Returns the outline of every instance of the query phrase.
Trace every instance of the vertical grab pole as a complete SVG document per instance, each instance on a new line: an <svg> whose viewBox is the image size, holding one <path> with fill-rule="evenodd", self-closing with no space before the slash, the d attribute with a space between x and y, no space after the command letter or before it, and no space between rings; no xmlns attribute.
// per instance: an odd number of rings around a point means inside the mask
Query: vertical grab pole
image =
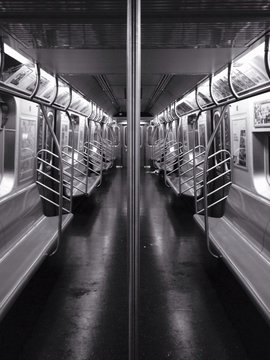
<svg viewBox="0 0 270 360"><path fill-rule="evenodd" d="M97 134L100 141L100 153L101 157L100 174L100 180L98 185L97 186L98 188L101 184L103 179L103 156L104 158L103 144L100 128L101 127L97 128L97 124L96 124L95 128L95 132L97 129Z"/></svg>
<svg viewBox="0 0 270 360"><path fill-rule="evenodd" d="M197 193L196 170L196 129L198 122L199 119L202 112L200 109L198 113L197 113L195 121L193 123L193 136L194 140L193 149L193 183L194 195L195 209L195 213L197 213ZM200 147L198 147L198 148L200 152Z"/></svg>
<svg viewBox="0 0 270 360"><path fill-rule="evenodd" d="M86 154L87 158L86 171L86 194L88 194L88 181L89 175L91 175L89 168L90 167L89 162L89 153L90 133L89 118L86 118L86 122L87 136L87 150ZM84 151L85 153L86 148L84 145Z"/></svg>
<svg viewBox="0 0 270 360"><path fill-rule="evenodd" d="M181 175L181 162L183 159L182 155L184 151L184 147L183 130L183 125L182 116L178 113L177 108L177 103L175 100L174 107L175 113L179 121L178 127L178 131L177 138L178 144L182 144L180 146L180 150L178 154L178 177L179 179L178 184L179 194L180 196L182 192Z"/></svg>
<svg viewBox="0 0 270 360"><path fill-rule="evenodd" d="M140 261L139 257L140 247L140 185L140 108L141 86L141 0L128 0L127 3L127 118L128 140L128 160L127 164L128 178L128 231L129 253L129 360L138 360L138 322L139 300L139 293Z"/></svg>

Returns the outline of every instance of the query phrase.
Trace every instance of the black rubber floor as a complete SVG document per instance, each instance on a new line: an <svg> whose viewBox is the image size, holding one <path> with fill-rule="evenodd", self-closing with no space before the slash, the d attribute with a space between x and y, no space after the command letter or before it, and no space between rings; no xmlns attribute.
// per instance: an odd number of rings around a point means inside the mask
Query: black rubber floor
<svg viewBox="0 0 270 360"><path fill-rule="evenodd" d="M46 261L25 289L0 325L0 360L128 360L128 306L126 219L126 173L120 169L105 178L102 186L86 201L81 205L65 235L60 252ZM204 239L194 224L191 212L184 202L177 200L171 190L165 187L156 175L142 173L141 227L141 272L140 337L140 360L213 360L258 360L270 359L269 328L227 268L221 263L210 258L206 251Z"/></svg>

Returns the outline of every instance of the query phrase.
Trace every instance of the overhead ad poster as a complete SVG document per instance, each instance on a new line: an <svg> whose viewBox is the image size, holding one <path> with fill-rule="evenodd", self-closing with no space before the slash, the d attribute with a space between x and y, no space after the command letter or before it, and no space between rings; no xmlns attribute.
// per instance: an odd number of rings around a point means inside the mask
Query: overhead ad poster
<svg viewBox="0 0 270 360"><path fill-rule="evenodd" d="M234 165L242 167L247 168L247 149L246 128L246 118L240 118L238 119L234 119L232 122L232 147L233 153Z"/></svg>
<svg viewBox="0 0 270 360"><path fill-rule="evenodd" d="M37 79L36 78L35 68L33 67L28 66L24 65L20 65L9 69L9 71L4 74L4 81L6 85L12 86L28 92L32 93L36 84Z"/></svg>
<svg viewBox="0 0 270 360"><path fill-rule="evenodd" d="M266 127L270 126L270 100L266 101L260 102L258 102L254 104L254 126L257 127Z"/></svg>

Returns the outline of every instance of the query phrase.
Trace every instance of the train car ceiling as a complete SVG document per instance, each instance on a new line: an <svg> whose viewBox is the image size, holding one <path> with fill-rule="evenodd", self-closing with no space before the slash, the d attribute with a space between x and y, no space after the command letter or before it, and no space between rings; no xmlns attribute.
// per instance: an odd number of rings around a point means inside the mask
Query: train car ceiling
<svg viewBox="0 0 270 360"><path fill-rule="evenodd" d="M126 1L57 1L31 1L10 1L0 2L1 9L0 13L1 29L4 40L21 52L31 56L52 72L60 74L76 87L111 114L126 113ZM255 39L261 36L270 26L268 15L270 5L264 1L235 1L225 2L212 0L208 1L197 0L192 2L180 1L151 1L142 1L142 105L141 112L148 114L155 114L161 111L167 104L180 97L208 74L213 73L240 53Z"/></svg>

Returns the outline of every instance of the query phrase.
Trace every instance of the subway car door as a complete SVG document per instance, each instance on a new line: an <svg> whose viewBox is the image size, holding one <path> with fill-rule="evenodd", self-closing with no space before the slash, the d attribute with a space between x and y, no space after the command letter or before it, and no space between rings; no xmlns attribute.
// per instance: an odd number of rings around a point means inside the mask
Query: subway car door
<svg viewBox="0 0 270 360"><path fill-rule="evenodd" d="M122 152L121 145L121 128L116 123L113 127L113 131L114 137L113 141L114 147L114 153L116 164L117 167L121 166L121 150Z"/></svg>
<svg viewBox="0 0 270 360"><path fill-rule="evenodd" d="M121 126L122 132L122 137L121 135L122 141L122 149L121 164L123 167L127 167L127 140L128 142L127 135L128 137L127 129L127 125L123 125Z"/></svg>
<svg viewBox="0 0 270 360"><path fill-rule="evenodd" d="M127 125L121 125L121 137L122 141L121 152L121 159L119 162L123 167L127 167L127 147L128 149L127 142L128 142L127 135ZM141 125L140 128L140 157L141 167L144 167L146 162L145 145L145 141L146 133L145 135L146 129L146 125Z"/></svg>
<svg viewBox="0 0 270 360"><path fill-rule="evenodd" d="M145 166L147 161L146 156L146 148L145 144L146 134L146 124L145 126L144 124L140 126L140 166L143 167Z"/></svg>

